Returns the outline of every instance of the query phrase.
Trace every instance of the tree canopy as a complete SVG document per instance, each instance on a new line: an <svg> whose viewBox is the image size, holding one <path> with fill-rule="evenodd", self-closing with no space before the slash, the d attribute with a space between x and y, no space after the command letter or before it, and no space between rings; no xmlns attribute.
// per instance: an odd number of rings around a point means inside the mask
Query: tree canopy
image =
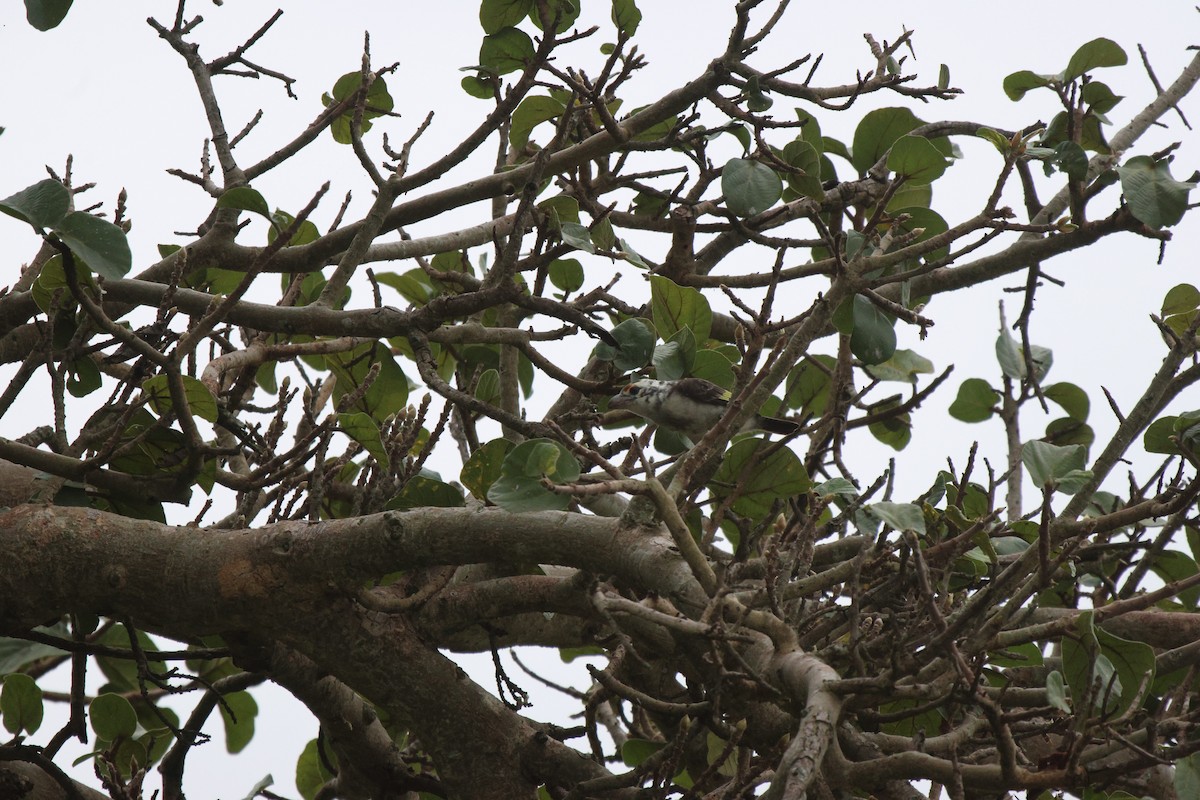
<svg viewBox="0 0 1200 800"><path fill-rule="evenodd" d="M985 119L955 119L953 65L916 72L913 32L866 37L857 73L828 77L817 52L767 64L759 52L799 9L763 0L732 1L724 50L634 108L653 42L641 43L636 0L481 0L478 59L460 77L478 112L452 139L422 110L399 107L397 67L365 37L359 70L334 71L308 125L292 131L232 119L221 100L224 81L258 77L264 94L294 95L287 64L259 63L254 48L275 33L278 12L217 57L205 39L214 24L186 6L147 22L192 80L206 125L198 164L171 168L181 191L207 199L201 217L176 219L153 254L132 247L126 193L103 201L67 157L31 186L0 185L4 232L30 253L0 297L0 415L0 725L0 797L207 797L205 776L187 767L209 718L220 714L231 754L270 729L253 687L273 682L311 711L314 740L263 771L290 772L304 798L1005 797L1170 798L1199 796L1200 486L1200 288L1185 274L1149 308L1131 308L1123 285L1097 288L1056 266L1077 250L1102 262L1112 241L1137 237L1151 245L1122 281L1162 259L1192 208L1194 148L1142 144L1155 125L1191 133L1182 103L1200 79L1200 54L1168 76L1109 37L1073 42L996 81L1010 102ZM1103 382L1060 381L1037 301L1051 290L1093 305L1097 326L1154 329L1160 341L1121 372L1136 400L1122 404ZM720 419L692 438L608 404L629 382L709 380ZM1007 308L973 308L968 323L1000 334L962 370L920 353L945 308L984 284L1011 291ZM591 676L584 691L559 687L576 715L566 724L539 716L522 684L557 681L507 654L552 647ZM334 140L374 190L364 201L331 179L308 196L281 196L273 177L303 171L306 149ZM968 161L989 177L972 198L944 200L937 190ZM28 23L48 32L71 14L71 0L26 0ZM951 419L996 432L996 445L959 448L943 433ZM1121 70L1143 70L1152 89L1128 98L1104 81ZM68 740L86 741L95 780L84 781L63 753ZM759 413L797 424L783 437L745 428ZM467 675L459 655L492 653L493 675ZM861 455L868 440L896 455L883 470ZM49 703L66 705L61 727L42 724ZM266 777L249 796L276 797Z"/></svg>

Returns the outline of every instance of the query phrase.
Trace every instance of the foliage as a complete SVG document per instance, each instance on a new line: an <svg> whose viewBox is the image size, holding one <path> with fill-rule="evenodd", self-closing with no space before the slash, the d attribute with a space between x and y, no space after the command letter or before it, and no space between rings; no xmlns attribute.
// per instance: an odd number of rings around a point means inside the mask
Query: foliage
<svg viewBox="0 0 1200 800"><path fill-rule="evenodd" d="M30 762L50 784L67 780L63 741L93 734L85 759L111 797L148 797L147 769L159 769L164 799L182 798L203 722L219 713L231 755L271 728L250 689L266 680L288 689L312 712L314 733L293 767L303 797L913 797L923 781L969 796L1074 792L1091 798L1194 793L1200 529L1200 410L1195 409L1200 289L1180 282L1150 311L1165 346L1133 366L1142 394L1103 437L1091 414L1099 385L1046 380L1057 363L1036 305L1052 259L1126 233L1164 248L1191 211L1191 182L1171 173L1195 152L1139 152L1141 135L1168 116L1200 78L1200 58L1137 110L1100 80L1130 59L1107 37L1055 54L1060 72L1018 71L1001 81L1012 104L977 122L932 121L930 101L955 98L946 65L931 85L908 73L912 33L872 47L865 69L824 86L790 76L813 58L759 70L750 58L779 21L743 1L726 45L703 72L636 108L644 17L635 0L481 0L478 56L460 85L481 111L457 143L430 142L426 124L400 117L396 67L331 68L311 125L255 161L240 142L273 134L228 135L210 81L220 75L291 79L245 59L276 18L222 59L197 60L207 29L184 12L150 25L188 63L210 128L199 171L172 170L211 201L189 236L133 256L123 206L76 208L83 190L68 171L26 187L4 186L7 237L27 236L30 265L0 298L0 359L13 366L0 411L10 415L35 372L49 370L52 398L28 435L1 439L0 722L14 738L0 746L0 786L10 762ZM942 298L1019 274L1022 311L959 381L919 350ZM702 377L729 392L726 413L698 443L609 407L628 382ZM592 658L577 729L538 722L498 651L538 645ZM338 143L375 191L369 202L269 197L317 138ZM948 459L911 497L857 456L862 440ZM943 400L951 419L1000 431L1004 446L960 462L922 421ZM966 150L989 160L996 180L970 206L935 199ZM72 663L67 727L46 732L53 668ZM458 653L493 652L498 699L457 667ZM70 14L70 0L25 0L29 23L49 31ZM750 431L759 415L790 418L800 430L781 439ZM191 699L186 722L163 704L167 693ZM429 220L443 233L414 237L407 228ZM1059 105L1047 126L1034 123L1048 98ZM491 168L474 157L499 145L503 157ZM857 99L890 98L860 113ZM827 135L850 119L851 137Z"/></svg>

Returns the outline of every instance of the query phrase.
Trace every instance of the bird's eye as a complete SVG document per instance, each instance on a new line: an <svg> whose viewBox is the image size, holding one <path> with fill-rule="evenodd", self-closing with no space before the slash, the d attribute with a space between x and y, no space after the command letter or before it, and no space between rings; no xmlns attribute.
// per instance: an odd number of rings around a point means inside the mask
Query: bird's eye
<svg viewBox="0 0 1200 800"><path fill-rule="evenodd" d="M622 393L631 396L636 396L639 392L639 387L631 384L625 387Z"/></svg>

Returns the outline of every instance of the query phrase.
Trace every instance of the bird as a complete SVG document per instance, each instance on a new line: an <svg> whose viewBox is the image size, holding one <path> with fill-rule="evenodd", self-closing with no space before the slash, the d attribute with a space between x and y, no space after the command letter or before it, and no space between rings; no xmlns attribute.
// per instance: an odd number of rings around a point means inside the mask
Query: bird
<svg viewBox="0 0 1200 800"><path fill-rule="evenodd" d="M696 443L723 417L732 394L716 384L701 378L690 377L671 381L641 379L627 385L609 401L609 409L624 409L659 425L683 434ZM794 421L756 414L745 423L739 432L758 429L782 435L794 434L801 427Z"/></svg>

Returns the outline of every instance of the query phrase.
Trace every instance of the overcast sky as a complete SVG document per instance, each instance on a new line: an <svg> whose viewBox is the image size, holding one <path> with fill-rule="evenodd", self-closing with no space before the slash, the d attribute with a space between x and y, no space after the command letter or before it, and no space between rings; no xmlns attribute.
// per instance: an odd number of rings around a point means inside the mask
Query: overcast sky
<svg viewBox="0 0 1200 800"><path fill-rule="evenodd" d="M128 189L135 274L156 260L156 244L186 242L174 232L192 230L211 206L210 197L164 172L171 167L195 172L207 129L185 64L143 20L154 13L169 26L174 4L128 0L120 3L79 2L59 29L43 34L27 26L15 1L0 12L0 156L0 197L45 178L45 164L60 171L67 154L73 154L76 183L97 182L87 201L111 204L121 187ZM936 2L795 4L751 63L768 70L810 52L826 54L815 83L842 84L872 66L862 33L891 41L906 28L913 31L919 85L934 84L942 62L964 97L915 109L924 119L959 119L1015 129L1056 112L1050 92L1033 92L1023 104L1012 104L1000 89L1004 75L1019 69L1058 73L1078 45L1098 36L1112 37L1128 51L1133 64L1098 75L1126 100L1109 114L1118 128L1148 100L1152 88L1137 58L1137 44L1146 46L1161 82L1169 83L1188 60L1200 26L1191 5L1100 2L1005 6ZM413 152L418 169L476 125L489 106L460 90L461 67L476 63L480 36L474 2L404 3L363 0L346 4L292 3L273 31L248 54L252 61L296 78L293 101L273 79L218 81L227 129L236 133L261 107L265 119L237 150L247 163L278 148L318 114L321 96L341 74L358 69L364 31L370 31L375 65L400 64L387 83L403 117L380 125L398 146L432 109L435 123ZM1072 380L1093 395L1092 423L1101 439L1114 428L1098 388L1103 383L1127 410L1164 352L1149 318L1171 285L1199 279L1200 223L1180 225L1160 267L1155 242L1126 235L1044 266L1068 287L1041 290L1033 338L1056 351L1050 381ZM993 462L1004 459L998 428L949 422L942 415L960 381L971 376L995 380L996 303L1000 285L937 300L925 312L937 322L926 342L901 329L901 345L957 369L942 397L917 416L914 443L900 458L901 485L914 492L928 485L948 452L961 464L971 440L979 437ZM725 44L732 1L642 2L644 20L637 39L650 64L629 87L625 108L636 107L696 75ZM189 764L192 777L209 770L212 782L195 796L241 797L266 771L274 772L277 790L289 795L295 757L316 726L275 690L258 694L263 705L287 718L260 717L259 733L247 753L228 762L219 742L202 749ZM272 205L295 211L328 179L335 199L353 190L352 217L370 204L369 188L351 152L325 137L290 165L255 182ZM936 185L935 205L945 216L973 214L990 191L1000 157L983 141L959 141L966 158ZM207 18L194 37L208 60L229 51L271 15L277 6L255 0L227 0L224 6L195 2L187 11ZM39 243L21 223L0 217L0 285L11 284ZM1173 174L1185 179L1200 163L1196 139L1173 115L1139 147L1145 153L1183 139ZM819 114L824 133L849 141L857 121L868 108L903 103L897 96L867 97L847 115ZM607 2L585 1L585 18L604 26L594 39L573 46L583 66L600 64L599 43L612 40ZM15 437L40 424L44 398L30 392L0 424L0 435ZM412 228L419 236L481 221L485 207L450 220L435 220ZM491 142L471 165L450 175L455 182L471 178L494 157ZM881 470L893 451L864 442L861 461ZM1200 102L1190 97L1182 107L1192 122L1200 121ZM543 719L558 712L543 699L531 714ZM333 201L317 212L323 228L337 207ZM1034 419L1025 426L1035 436L1049 419ZM1008 295L1010 321L1019 309L1019 296ZM586 677L578 666L568 677L583 686ZM476 679L492 686L485 662ZM1200 405L1194 393L1175 409ZM792 104L780 100L775 109L787 115Z"/></svg>

